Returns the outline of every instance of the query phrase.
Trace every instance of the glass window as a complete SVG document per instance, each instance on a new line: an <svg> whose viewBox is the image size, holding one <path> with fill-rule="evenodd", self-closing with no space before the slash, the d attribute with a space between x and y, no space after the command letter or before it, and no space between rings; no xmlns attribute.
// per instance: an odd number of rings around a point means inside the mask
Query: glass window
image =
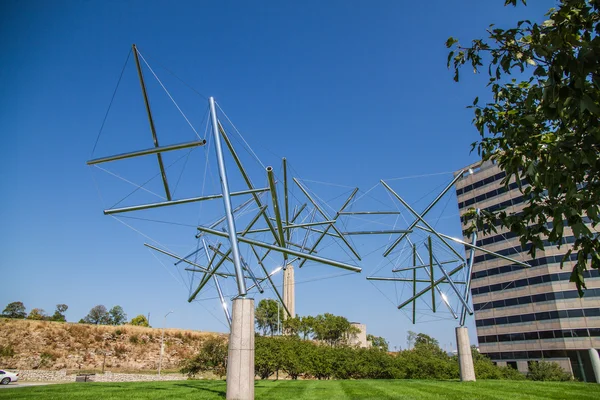
<svg viewBox="0 0 600 400"><path fill-rule="evenodd" d="M584 317L584 311L581 309L572 309L567 311L569 319L570 318Z"/></svg>
<svg viewBox="0 0 600 400"><path fill-rule="evenodd" d="M553 331L540 331L539 334L540 339L550 339L554 338L554 336Z"/></svg>

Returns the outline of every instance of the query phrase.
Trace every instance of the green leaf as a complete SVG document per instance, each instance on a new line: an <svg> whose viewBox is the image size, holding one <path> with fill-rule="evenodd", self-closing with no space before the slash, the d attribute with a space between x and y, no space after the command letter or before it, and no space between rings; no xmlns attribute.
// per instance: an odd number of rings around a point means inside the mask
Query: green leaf
<svg viewBox="0 0 600 400"><path fill-rule="evenodd" d="M587 110L591 112L591 113L598 114L600 113L600 109L588 95L583 95L582 99L581 100L580 105L583 111Z"/></svg>
<svg viewBox="0 0 600 400"><path fill-rule="evenodd" d="M455 43L458 43L458 40L452 37L449 37L446 42L446 47L448 48L452 47Z"/></svg>

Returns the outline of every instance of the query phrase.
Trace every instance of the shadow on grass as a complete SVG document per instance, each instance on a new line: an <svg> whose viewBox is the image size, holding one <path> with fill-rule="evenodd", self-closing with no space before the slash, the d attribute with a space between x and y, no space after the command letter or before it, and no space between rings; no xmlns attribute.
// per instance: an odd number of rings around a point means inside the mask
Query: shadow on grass
<svg viewBox="0 0 600 400"><path fill-rule="evenodd" d="M218 395L219 397L224 398L226 397L226 391L224 390L213 389L203 386L196 385L192 384L185 382L187 383L178 383L174 385L174 386L192 389L202 391L210 392Z"/></svg>

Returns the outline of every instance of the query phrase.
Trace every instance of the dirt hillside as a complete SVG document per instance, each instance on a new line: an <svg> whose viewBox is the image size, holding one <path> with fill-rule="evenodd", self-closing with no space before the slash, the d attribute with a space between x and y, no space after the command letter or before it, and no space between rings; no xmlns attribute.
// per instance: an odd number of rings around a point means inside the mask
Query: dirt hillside
<svg viewBox="0 0 600 400"><path fill-rule="evenodd" d="M161 328L147 328L129 325L111 326L24 320L0 318L0 368L29 369L60 369L88 371L100 371L104 363L105 370L127 372L156 370L158 366L161 335ZM162 364L164 370L176 370L182 360L196 354L205 338L222 334L175 329L166 329L164 338L165 348Z"/></svg>

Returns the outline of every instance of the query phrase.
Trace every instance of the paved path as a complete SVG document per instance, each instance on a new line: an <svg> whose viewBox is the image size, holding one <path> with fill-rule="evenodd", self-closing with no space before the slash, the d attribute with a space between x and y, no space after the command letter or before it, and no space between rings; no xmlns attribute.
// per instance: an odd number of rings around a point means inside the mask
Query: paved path
<svg viewBox="0 0 600 400"><path fill-rule="evenodd" d="M20 387L35 386L49 385L53 384L66 383L68 382L25 382L19 381L14 383L10 383L7 385L0 385L0 390L3 389L16 388Z"/></svg>

